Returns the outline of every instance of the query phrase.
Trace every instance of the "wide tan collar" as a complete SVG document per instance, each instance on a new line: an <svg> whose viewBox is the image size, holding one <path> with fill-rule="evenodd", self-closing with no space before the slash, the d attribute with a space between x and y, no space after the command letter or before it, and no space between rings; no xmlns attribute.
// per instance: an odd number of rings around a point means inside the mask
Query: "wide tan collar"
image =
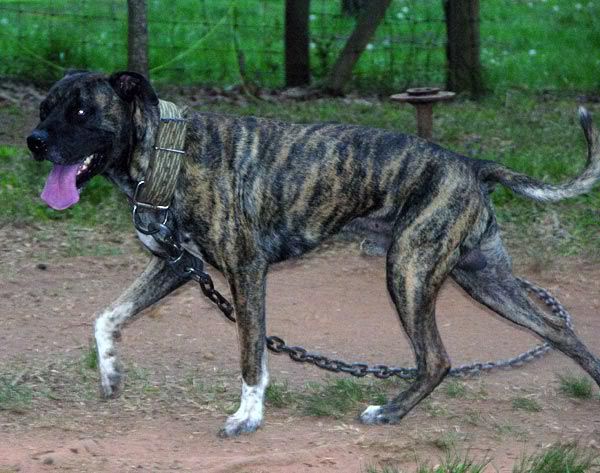
<svg viewBox="0 0 600 473"><path fill-rule="evenodd" d="M148 165L145 174L139 182L135 195L134 200L138 206L147 208L162 209L168 208L172 200L182 161L185 151L185 141L188 121L186 117L187 109L178 107L172 102L159 100L160 120L153 148L149 153ZM132 162L132 170L140 164Z"/></svg>

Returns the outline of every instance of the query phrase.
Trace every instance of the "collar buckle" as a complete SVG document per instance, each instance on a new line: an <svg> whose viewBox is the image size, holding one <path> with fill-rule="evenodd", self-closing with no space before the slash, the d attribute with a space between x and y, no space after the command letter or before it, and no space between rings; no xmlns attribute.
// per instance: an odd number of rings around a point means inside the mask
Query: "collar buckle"
<svg viewBox="0 0 600 473"><path fill-rule="evenodd" d="M166 225L168 218L170 205L155 205L139 201L138 196L142 187L146 182L142 180L137 184L132 201L133 205L132 216L134 225L137 230L146 235L153 235L159 231L159 226L151 224L146 226L145 227L139 214L139 209L155 212L159 215L164 211L164 216L160 225Z"/></svg>

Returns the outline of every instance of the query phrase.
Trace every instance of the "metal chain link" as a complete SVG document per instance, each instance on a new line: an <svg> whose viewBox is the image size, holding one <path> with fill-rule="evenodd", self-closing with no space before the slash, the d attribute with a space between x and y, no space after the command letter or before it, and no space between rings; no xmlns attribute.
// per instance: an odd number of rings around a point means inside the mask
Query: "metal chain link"
<svg viewBox="0 0 600 473"><path fill-rule="evenodd" d="M199 272L194 268L186 268L186 272L190 274L191 278L198 282L202 292L210 301L214 303L227 319L235 323L237 318L233 315L234 309L232 305L220 292L215 289L214 284L210 276L204 271Z"/></svg>
<svg viewBox="0 0 600 473"><path fill-rule="evenodd" d="M203 270L203 261L186 251L176 240L171 229L164 222L160 224L153 223L148 226L147 234L152 235L165 251L167 256L164 257L174 271L199 283L202 293L213 302L229 321L236 323L233 305L215 288L211 276ZM313 353L300 346L290 346L279 336L267 336L266 341L267 348L274 353L286 353L294 362L309 363L327 371L346 373L356 377L371 375L381 379L386 379L393 376L405 379L414 379L418 370L414 367L392 367L382 364L370 366L366 363L358 362L349 363L338 359L332 359L317 353ZM552 347L547 343L543 343L514 357L503 360L473 363L459 366L450 370L449 376L459 377L472 376L496 369L517 367L530 362L546 354ZM516 278L524 289L532 293L550 309L553 314L563 320L568 328L572 329L571 316L561 304L546 290L522 278ZM134 224L138 225L134 215Z"/></svg>
<svg viewBox="0 0 600 473"><path fill-rule="evenodd" d="M328 371L345 373L357 377L372 375L381 379L386 379L393 376L403 379L414 379L418 370L414 367L392 367L382 364L370 366L366 363L358 362L349 363L338 359L332 359L318 353L313 353L300 346L290 346L281 338L277 336L267 336L266 341L267 348L274 353L285 353L294 361L302 363L309 363ZM479 362L462 365L450 370L449 376L458 377L473 376L496 369L518 367L539 358L552 349L548 342L537 346L512 358L497 361ZM552 296L548 291L522 278L517 278L523 288L534 294L549 307L553 314L564 320L567 327L572 328L571 316L557 299ZM200 282L202 291L210 300L214 302L223 313L230 321L235 322L232 305L215 289L210 277L206 272L199 275L194 275L194 279ZM206 278L208 283L201 282Z"/></svg>

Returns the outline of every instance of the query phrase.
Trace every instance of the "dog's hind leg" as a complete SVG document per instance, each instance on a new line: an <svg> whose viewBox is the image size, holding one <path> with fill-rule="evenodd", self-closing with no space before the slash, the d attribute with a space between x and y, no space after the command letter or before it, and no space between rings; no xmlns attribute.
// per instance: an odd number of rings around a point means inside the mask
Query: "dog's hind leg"
<svg viewBox="0 0 600 473"><path fill-rule="evenodd" d="M242 388L240 405L237 411L228 418L219 435L225 437L232 437L244 433L252 432L259 428L263 419L263 411L264 395L268 382L267 360L265 339L266 335L265 313L266 265L263 261L253 261L248 264L244 264L229 272L228 278L232 294L236 315L242 377Z"/></svg>
<svg viewBox="0 0 600 473"><path fill-rule="evenodd" d="M437 194L421 196L418 203L404 213L395 231L387 257L387 283L389 292L415 353L417 369L416 378L410 387L384 406L370 406L361 414L360 421L370 424L393 423L398 421L438 386L450 369L450 361L437 329L435 317L435 303L441 285L459 258L459 246L467 233L477 212L477 199L460 199L452 196L460 190L441 186ZM449 201L453 207L448 207Z"/></svg>
<svg viewBox="0 0 600 473"><path fill-rule="evenodd" d="M187 281L187 279L178 276L168 268L166 263L163 259L153 256L145 270L118 299L99 315L95 323L95 338L97 349L102 394L106 397L116 397L120 392L122 381L121 368L114 344L115 338L118 338L120 329L137 314L162 298Z"/></svg>
<svg viewBox="0 0 600 473"><path fill-rule="evenodd" d="M594 355L567 325L565 320L557 316L546 313L530 300L526 292L512 274L510 260L497 234L495 233L482 243L481 249L486 261L486 265L483 269L475 270L466 270L459 265L451 274L454 280L467 291L473 298L503 317L534 332L575 361L600 385L600 359Z"/></svg>

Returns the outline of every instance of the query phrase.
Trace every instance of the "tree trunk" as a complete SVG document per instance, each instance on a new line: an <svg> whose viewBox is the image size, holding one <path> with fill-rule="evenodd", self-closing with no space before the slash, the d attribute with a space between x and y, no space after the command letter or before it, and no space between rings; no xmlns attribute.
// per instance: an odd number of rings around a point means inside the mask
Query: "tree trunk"
<svg viewBox="0 0 600 473"><path fill-rule="evenodd" d="M310 0L286 0L285 15L285 79L286 87L304 86L310 83L309 39L309 16Z"/></svg>
<svg viewBox="0 0 600 473"><path fill-rule="evenodd" d="M480 54L479 11L479 0L443 0L447 30L447 89L457 92L467 92L474 96L479 96L483 93L484 89L481 71Z"/></svg>
<svg viewBox="0 0 600 473"><path fill-rule="evenodd" d="M371 38L384 17L385 13L392 0L371 0L365 4L358 18L357 26L348 39L344 48L336 61L328 77L325 88L331 93L340 94L344 86L350 78L354 66Z"/></svg>
<svg viewBox="0 0 600 473"><path fill-rule="evenodd" d="M148 38L147 15L147 9L146 0L128 0L128 70L139 73L147 77L149 64L148 59Z"/></svg>

